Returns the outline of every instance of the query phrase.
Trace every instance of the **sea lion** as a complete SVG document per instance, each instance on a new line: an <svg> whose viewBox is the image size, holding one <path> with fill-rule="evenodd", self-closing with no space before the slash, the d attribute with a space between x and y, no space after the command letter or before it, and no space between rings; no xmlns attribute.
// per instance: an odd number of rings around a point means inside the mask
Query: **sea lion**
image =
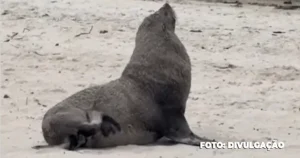
<svg viewBox="0 0 300 158"><path fill-rule="evenodd" d="M119 78L102 85L87 88L72 95L48 110L43 118L42 127L43 135L47 143L51 146L64 144L66 149L73 150L83 147L90 148L99 148L130 144L143 145L153 143L163 137L166 137L174 142L179 143L198 146L201 141L214 141L209 139L199 137L192 132L184 116L187 101L191 85L191 65L189 57L184 46L175 33L176 18L175 13L169 4L165 3L161 8L154 13L146 17L140 25L136 34L135 47L129 62Z"/></svg>

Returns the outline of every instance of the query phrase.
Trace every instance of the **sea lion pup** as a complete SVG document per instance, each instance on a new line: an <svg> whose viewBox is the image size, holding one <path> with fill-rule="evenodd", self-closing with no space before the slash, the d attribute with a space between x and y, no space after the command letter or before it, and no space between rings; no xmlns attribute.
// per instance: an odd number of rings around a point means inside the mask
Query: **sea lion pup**
<svg viewBox="0 0 300 158"><path fill-rule="evenodd" d="M113 147L113 146L133 144L142 145L153 143L164 136L177 143L181 143L191 145L200 145L200 141L213 141L208 139L197 136L191 131L184 115L187 101L191 85L191 65L189 57L183 45L175 33L175 26L176 20L175 13L169 4L165 3L159 10L145 18L139 27L136 35L135 48L129 62L125 68L120 78L105 84L85 89L70 96L47 111L42 122L42 129L44 138L49 145L65 145L67 149L74 150L82 147L93 148Z"/></svg>

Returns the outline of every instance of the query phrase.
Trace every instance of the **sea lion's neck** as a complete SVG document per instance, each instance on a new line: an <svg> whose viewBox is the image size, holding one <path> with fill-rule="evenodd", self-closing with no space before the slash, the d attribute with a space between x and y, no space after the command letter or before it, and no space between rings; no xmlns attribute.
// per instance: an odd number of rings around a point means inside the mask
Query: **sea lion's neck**
<svg viewBox="0 0 300 158"><path fill-rule="evenodd" d="M140 52L134 53L130 61L125 68L122 74L121 78L128 80L138 88L143 91L157 97L158 96L170 95L174 93L178 94L179 101L180 102L185 102L189 92L191 83L191 66L189 60L185 60L190 58L188 58L187 54L179 54L184 52L173 52L177 50L173 48L170 49L161 44L160 47L154 47L148 54L138 53Z"/></svg>

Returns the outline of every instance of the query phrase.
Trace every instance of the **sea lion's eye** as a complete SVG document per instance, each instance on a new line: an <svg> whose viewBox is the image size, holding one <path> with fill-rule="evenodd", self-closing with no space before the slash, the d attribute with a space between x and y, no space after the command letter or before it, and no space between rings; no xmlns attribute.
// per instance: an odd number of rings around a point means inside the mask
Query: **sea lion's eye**
<svg viewBox="0 0 300 158"><path fill-rule="evenodd" d="M154 15L155 18L159 18L159 14L157 13L155 14Z"/></svg>

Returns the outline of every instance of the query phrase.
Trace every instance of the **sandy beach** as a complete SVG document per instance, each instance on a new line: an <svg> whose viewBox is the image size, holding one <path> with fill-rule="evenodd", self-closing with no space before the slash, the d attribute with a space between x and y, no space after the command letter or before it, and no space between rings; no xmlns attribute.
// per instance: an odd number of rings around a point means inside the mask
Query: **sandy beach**
<svg viewBox="0 0 300 158"><path fill-rule="evenodd" d="M285 143L284 149L276 149L268 151L264 149L202 149L198 147L182 145L174 145L170 146L158 145L141 146L133 145L123 146L107 149L68 151L58 148L35 150L30 147L45 143L41 130L41 122L44 114L49 108L70 95L87 87L98 84L103 84L120 76L132 53L134 46L135 34L139 25L145 17L152 13L163 5L163 1L119 0L53 0L49 1L33 0L1 0L1 27L0 31L1 51L1 158L79 158L83 157L94 158L98 157L119 158L129 157L136 158L207 158L211 157L222 158L283 158L294 158L299 157L300 149L300 10L281 10L270 7L244 5L240 7L230 4L198 2L190 1L170 1L178 17L176 32L189 53L192 64L192 86L187 106L186 117L193 131L197 134L224 142L231 141L268 141L276 139Z"/></svg>

